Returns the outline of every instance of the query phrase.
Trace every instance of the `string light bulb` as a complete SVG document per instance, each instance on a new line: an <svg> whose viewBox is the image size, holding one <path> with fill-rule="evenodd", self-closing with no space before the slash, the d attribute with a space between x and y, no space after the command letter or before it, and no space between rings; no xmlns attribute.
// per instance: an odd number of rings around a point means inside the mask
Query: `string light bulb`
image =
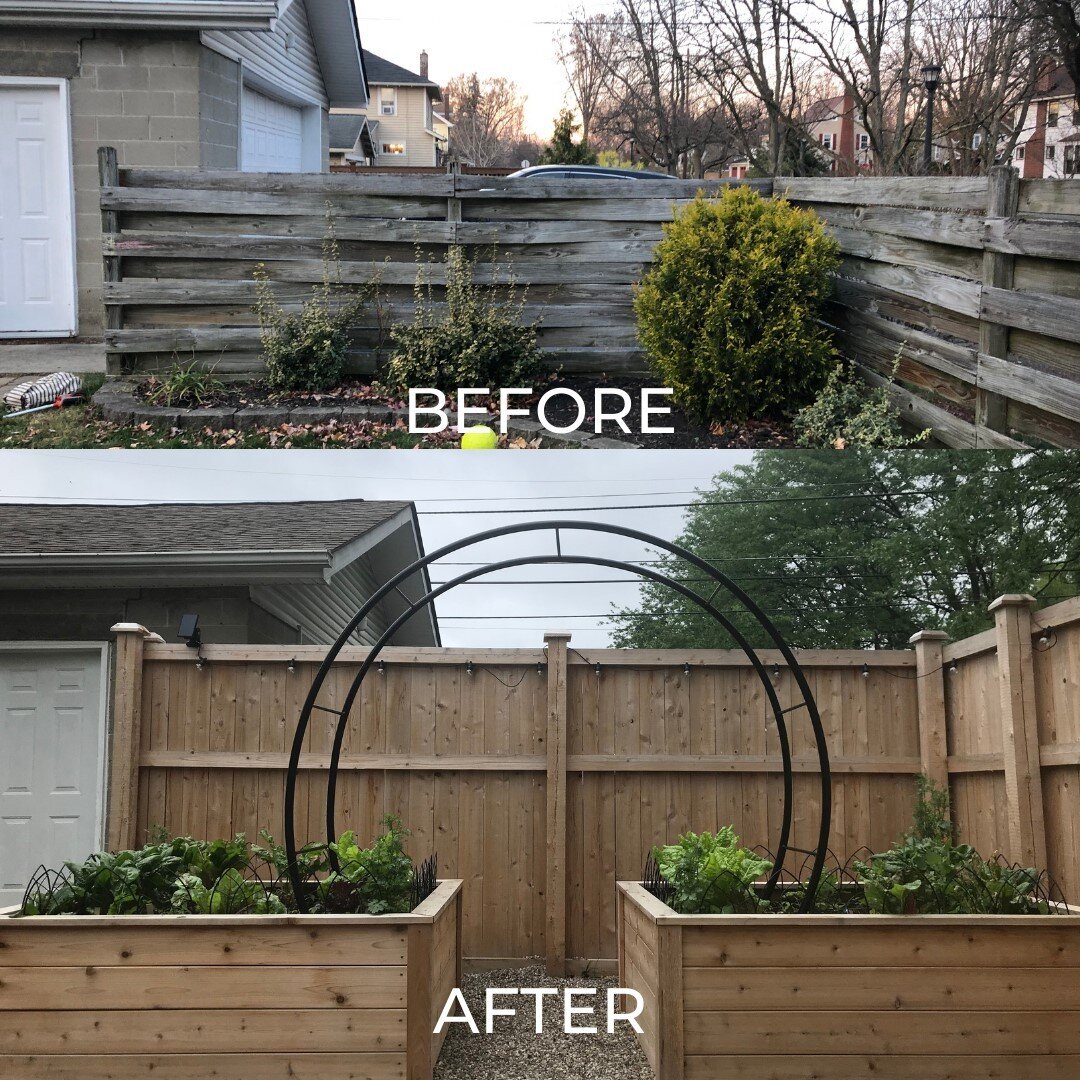
<svg viewBox="0 0 1080 1080"><path fill-rule="evenodd" d="M474 665L471 659L466 662L466 673L469 677L474 675Z"/></svg>
<svg viewBox="0 0 1080 1080"><path fill-rule="evenodd" d="M288 673L294 673L296 670L296 658L294 657L288 661L287 668Z"/></svg>
<svg viewBox="0 0 1080 1080"><path fill-rule="evenodd" d="M868 679L870 675L870 670L868 664L864 663L862 666L861 674L864 679Z"/></svg>
<svg viewBox="0 0 1080 1080"><path fill-rule="evenodd" d="M689 662L684 663L683 672L685 677L689 678L691 674L691 667Z"/></svg>
<svg viewBox="0 0 1080 1080"><path fill-rule="evenodd" d="M954 675L957 673L958 669L956 662L952 661L949 666L947 670L950 675Z"/></svg>
<svg viewBox="0 0 1080 1080"><path fill-rule="evenodd" d="M385 675L385 662L380 659L377 666L378 674L381 675Z"/></svg>

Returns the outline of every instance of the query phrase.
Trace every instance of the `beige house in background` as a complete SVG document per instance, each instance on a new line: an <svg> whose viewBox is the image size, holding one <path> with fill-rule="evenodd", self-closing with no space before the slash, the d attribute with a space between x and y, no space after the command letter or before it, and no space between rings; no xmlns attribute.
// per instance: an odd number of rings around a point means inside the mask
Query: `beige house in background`
<svg viewBox="0 0 1080 1080"><path fill-rule="evenodd" d="M368 82L370 103L367 110L353 109L333 110L331 114L330 146L331 164L351 163L384 167L390 166L433 167L443 164L447 150L450 123L442 107L442 89L428 78L428 55L423 51L420 56L419 73L412 72L364 49L363 60Z"/></svg>

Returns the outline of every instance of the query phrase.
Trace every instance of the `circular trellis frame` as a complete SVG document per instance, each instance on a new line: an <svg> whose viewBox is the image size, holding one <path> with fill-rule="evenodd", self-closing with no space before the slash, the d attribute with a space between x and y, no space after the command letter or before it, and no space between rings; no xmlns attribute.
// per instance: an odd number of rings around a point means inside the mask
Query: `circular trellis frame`
<svg viewBox="0 0 1080 1080"><path fill-rule="evenodd" d="M765 886L765 896L772 895L789 851L798 851L814 858L801 909L811 911L826 858L831 824L831 775L825 735L814 697L798 661L769 618L734 581L688 549L639 530L603 523L559 520L552 522L529 522L488 530L449 544L416 560L393 576L370 597L330 647L314 679L301 711L291 747L284 802L285 838L291 887L300 913L309 911L297 860L295 829L295 793L303 745L313 711L329 712L337 716L328 777L326 805L327 843L336 840L335 822L337 778L345 732L361 685L382 651L400 627L448 591L475 578L513 567L544 564L585 564L623 570L662 585L690 600L719 623L748 658L767 696L777 730L783 768L783 814L773 870ZM813 732L821 779L821 812L817 846L813 849L798 849L789 844L793 806L793 773L786 715L806 708ZM562 550L562 533L605 533L643 542L688 562L717 584L707 600L676 579L652 569L601 556L565 554ZM554 532L556 552L524 556L483 564L441 584L414 601L404 593L401 585L439 559L489 540L533 532ZM358 669L340 710L316 704L325 680L343 648L368 615L392 592L404 598L407 606L379 637ZM780 653L803 699L786 709L781 705L771 678L744 634L712 602L721 590L739 602L765 632ZM332 849L329 856L333 869L339 868Z"/></svg>

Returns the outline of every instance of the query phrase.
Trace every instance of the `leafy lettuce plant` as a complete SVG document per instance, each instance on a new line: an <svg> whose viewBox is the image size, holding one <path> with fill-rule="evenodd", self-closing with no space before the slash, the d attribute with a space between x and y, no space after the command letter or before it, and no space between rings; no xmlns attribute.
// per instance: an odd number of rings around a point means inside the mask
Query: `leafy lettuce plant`
<svg viewBox="0 0 1080 1080"><path fill-rule="evenodd" d="M721 914L757 910L762 906L753 888L755 882L772 868L772 864L741 845L732 827L724 826L714 834L709 832L683 834L675 845L654 847L653 855L661 875L672 887L673 892L669 905L678 912L688 914Z"/></svg>

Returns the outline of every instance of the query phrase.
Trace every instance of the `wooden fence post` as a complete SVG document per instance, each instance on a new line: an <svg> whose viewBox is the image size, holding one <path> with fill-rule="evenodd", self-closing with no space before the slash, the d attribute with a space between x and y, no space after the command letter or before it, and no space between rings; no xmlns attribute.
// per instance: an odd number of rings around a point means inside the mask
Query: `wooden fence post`
<svg viewBox="0 0 1080 1080"><path fill-rule="evenodd" d="M118 623L110 628L116 635L116 653L110 729L109 782L106 800L107 848L112 851L132 848L135 844L139 788L139 759L142 741L141 707L144 658L144 647L147 640L162 641L161 637L137 623Z"/></svg>
<svg viewBox="0 0 1080 1080"><path fill-rule="evenodd" d="M548 702L546 730L547 750L546 819L546 918L545 934L547 974L564 978L566 970L566 914L567 766L566 732L567 724L567 648L571 634L561 633L546 633Z"/></svg>
<svg viewBox="0 0 1080 1080"><path fill-rule="evenodd" d="M1008 856L1028 866L1043 868L1047 865L1047 855L1031 636L1032 627L1031 610L1036 601L1028 594L1007 594L996 599L989 607L995 618L1009 840L1011 849Z"/></svg>
<svg viewBox="0 0 1080 1080"><path fill-rule="evenodd" d="M920 757L922 773L946 791L950 790L947 761L947 734L943 660L943 647L949 636L942 631L922 630L908 639L915 646Z"/></svg>
<svg viewBox="0 0 1080 1080"><path fill-rule="evenodd" d="M101 218L103 265L103 290L107 290L108 285L121 281L121 260L115 249L115 242L119 229L119 216L115 210L101 209ZM99 147L98 152L99 185L101 190L118 187L120 182L117 152L114 147ZM104 328L106 332L106 345L108 346L108 331L123 329L123 309L121 305L106 300L104 306ZM111 373L123 373L124 356L108 356L108 365Z"/></svg>
<svg viewBox="0 0 1080 1080"><path fill-rule="evenodd" d="M987 219L1006 219L1015 217L1017 213L1019 190L1018 174L1009 164L992 167L989 173ZM982 389L977 370L975 419L977 443L979 439L979 428L984 427L1003 433L1007 427L1007 397ZM1008 358L1009 327L988 320L980 309L978 354L1004 360ZM1014 257L1009 254L983 250L982 284L988 287L1011 289L1013 283Z"/></svg>

